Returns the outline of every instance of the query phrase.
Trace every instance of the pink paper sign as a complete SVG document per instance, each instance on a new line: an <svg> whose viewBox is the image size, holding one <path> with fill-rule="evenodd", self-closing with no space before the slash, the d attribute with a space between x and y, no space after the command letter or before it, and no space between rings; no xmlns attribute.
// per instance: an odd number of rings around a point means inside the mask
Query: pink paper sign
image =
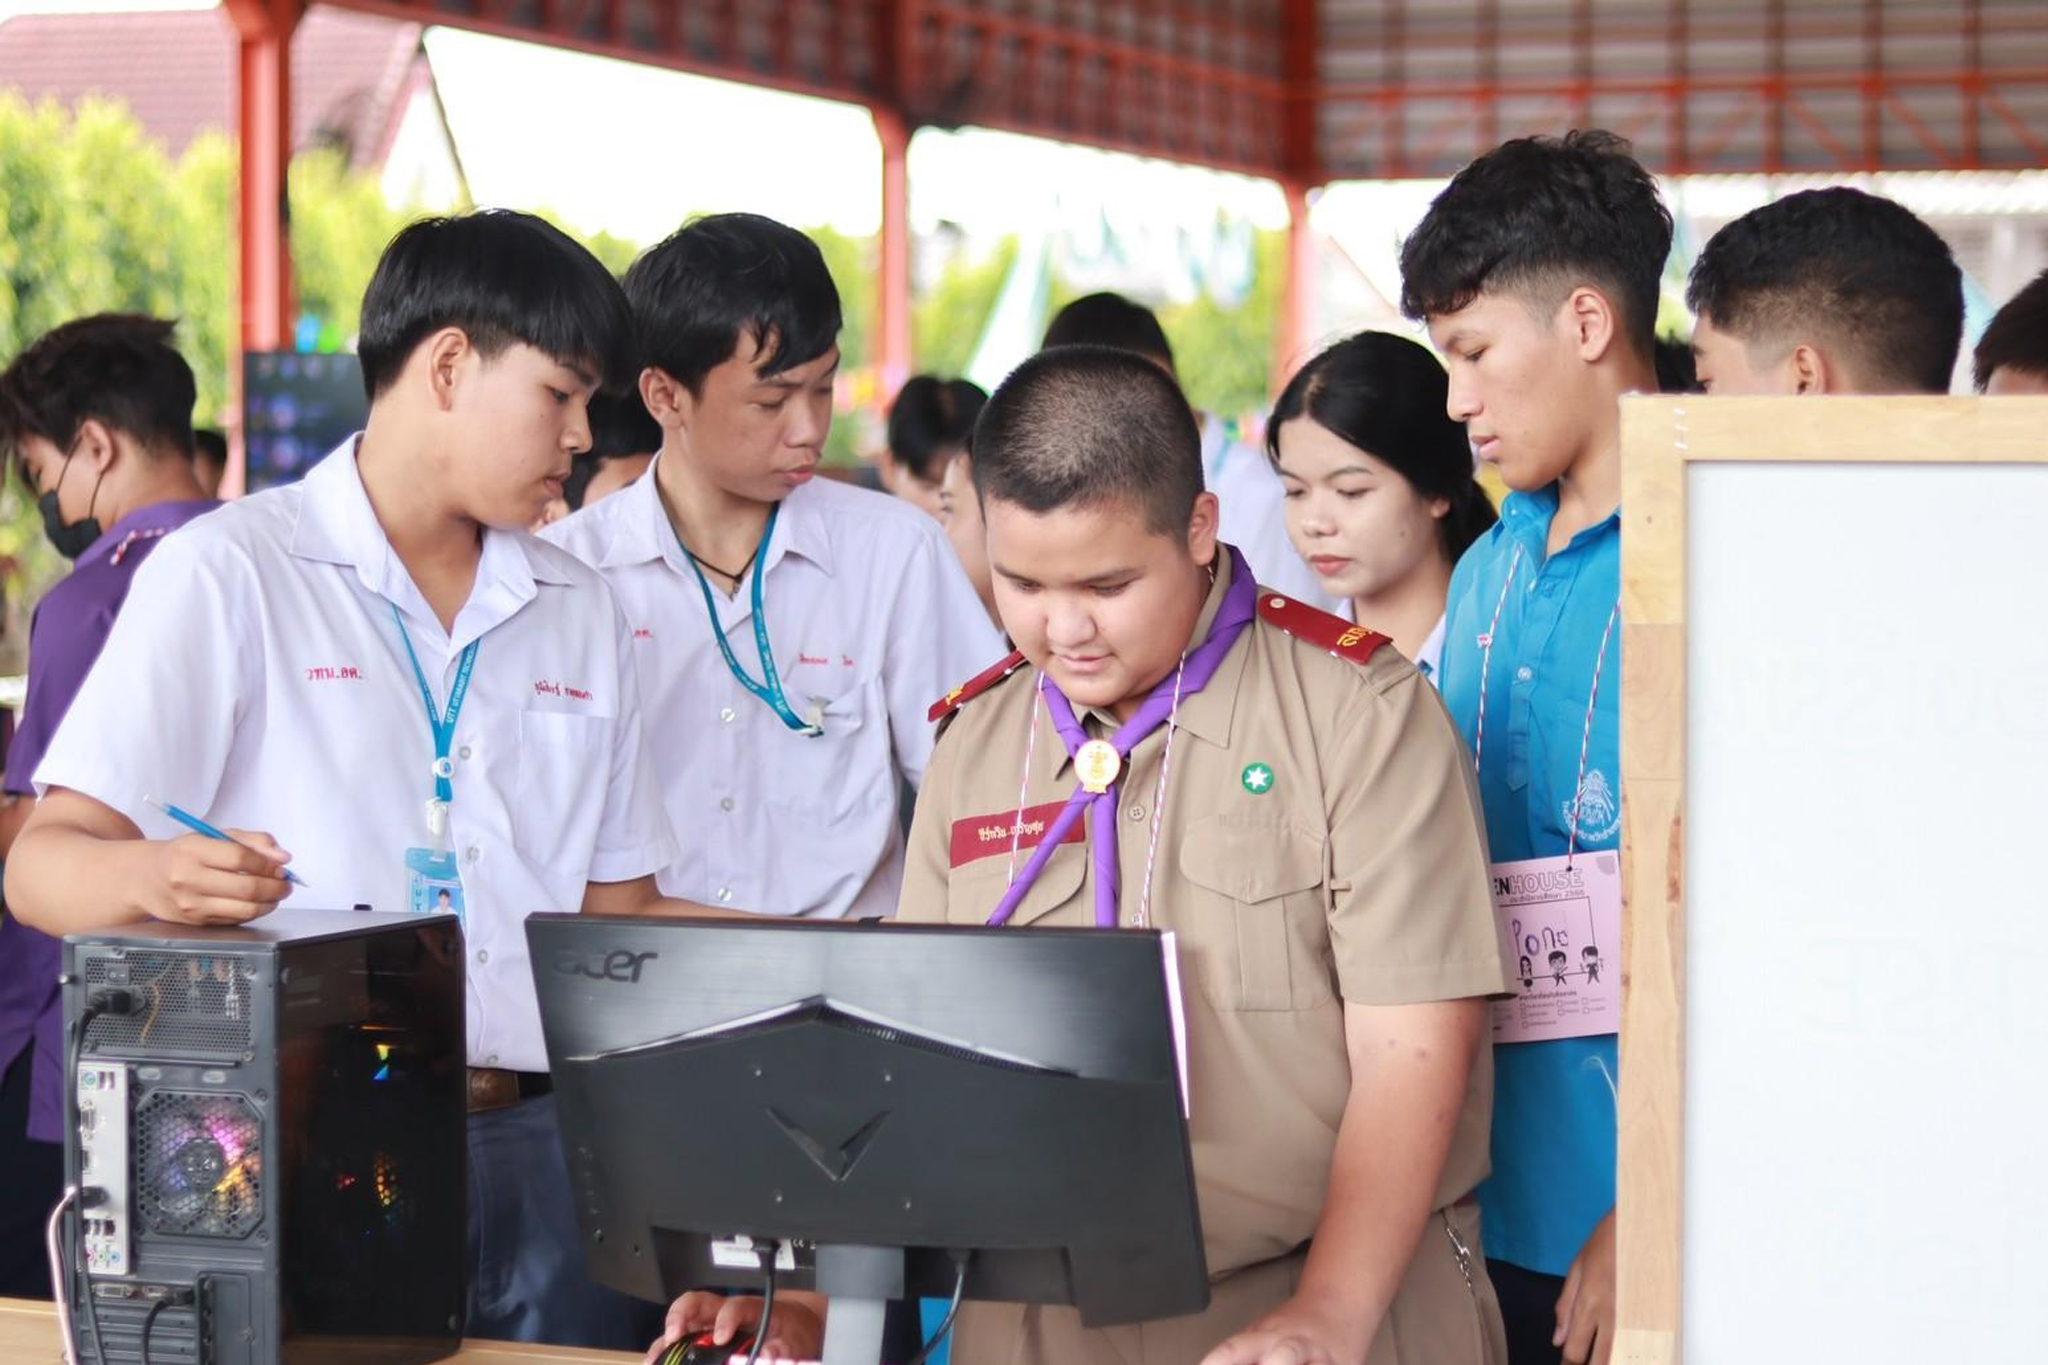
<svg viewBox="0 0 2048 1365"><path fill-rule="evenodd" d="M1493 1038L1496 1043L1520 1043L1617 1033L1620 1017L1621 889L1619 855L1613 850L1494 864L1491 871L1497 919L1514 976L1514 997L1493 1003Z"/></svg>

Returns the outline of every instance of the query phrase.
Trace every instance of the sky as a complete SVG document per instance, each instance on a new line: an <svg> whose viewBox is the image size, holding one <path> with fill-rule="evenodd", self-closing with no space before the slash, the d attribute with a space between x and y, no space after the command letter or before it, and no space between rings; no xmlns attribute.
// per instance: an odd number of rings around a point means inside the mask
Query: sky
<svg viewBox="0 0 2048 1365"><path fill-rule="evenodd" d="M880 150L868 112L855 106L451 29L434 29L426 41L470 185L478 201L546 204L583 229L604 229L643 243L664 236L689 212L744 207L803 225L827 225L858 236L876 232L880 217ZM1096 213L1170 220L1212 220L1219 209L1267 228L1285 225L1285 206L1271 182L986 130L925 130L912 139L910 169L912 230L925 233L948 220L976 235L1070 226L1073 219Z"/></svg>

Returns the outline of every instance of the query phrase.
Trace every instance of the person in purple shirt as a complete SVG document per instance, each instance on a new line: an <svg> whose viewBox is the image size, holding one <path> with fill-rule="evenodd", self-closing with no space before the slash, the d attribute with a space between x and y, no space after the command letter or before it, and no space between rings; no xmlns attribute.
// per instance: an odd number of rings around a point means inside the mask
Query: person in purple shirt
<svg viewBox="0 0 2048 1365"><path fill-rule="evenodd" d="M65 323L31 344L0 375L0 447L11 451L31 492L37 495L46 535L77 567L46 594L32 618L26 701L7 755L0 811L0 861L4 859L34 803L31 775L102 648L138 566L162 536L215 506L193 475L191 415L195 400L195 377L172 343L172 323L142 316L98 315ZM61 1191L61 1034L58 942L0 912L0 1173L0 1297L50 1297L42 1224Z"/></svg>

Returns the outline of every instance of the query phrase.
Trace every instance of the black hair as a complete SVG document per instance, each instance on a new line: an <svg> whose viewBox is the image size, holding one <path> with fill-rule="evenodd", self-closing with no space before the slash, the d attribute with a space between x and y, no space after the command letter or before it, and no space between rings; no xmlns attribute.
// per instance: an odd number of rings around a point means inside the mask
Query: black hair
<svg viewBox="0 0 2048 1365"><path fill-rule="evenodd" d="M1706 245L1691 269L1686 298L1692 312L1748 345L1795 344L1805 336L1823 339L1856 359L1865 385L1881 391L1947 392L1960 346L1964 309L1961 273L1947 244L1923 221L1894 201L1846 186L1798 192L1754 210L1721 228Z"/></svg>
<svg viewBox="0 0 2048 1365"><path fill-rule="evenodd" d="M228 446L225 435L220 431L209 428L194 428L193 433L193 451L195 458L202 458L214 465L224 469L228 459Z"/></svg>
<svg viewBox="0 0 2048 1365"><path fill-rule="evenodd" d="M1589 284L1601 290L1616 307L1622 333L1643 357L1651 355L1661 276L1672 239L1672 220L1648 171L1634 158L1629 142L1609 132L1595 129L1508 141L1463 168L1437 197L1401 250L1402 312L1418 321L1457 312L1485 293L1516 293L1542 314L1553 313L1574 288Z"/></svg>
<svg viewBox="0 0 2048 1365"><path fill-rule="evenodd" d="M1076 299L1061 309L1048 326L1040 349L1079 344L1115 347L1155 359L1172 369L1174 362L1173 351L1157 318L1150 309L1116 293L1101 292Z"/></svg>
<svg viewBox="0 0 2048 1365"><path fill-rule="evenodd" d="M26 437L38 437L68 454L84 422L92 418L132 438L147 454L170 453L189 461L193 447L192 414L197 391L191 367L173 345L174 322L141 315L99 314L68 321L46 333L20 352L0 375L0 447L16 449Z"/></svg>
<svg viewBox="0 0 2048 1365"><path fill-rule="evenodd" d="M1569 961L1569 956L1561 950L1552 950L1548 955L1548 961L1554 967Z"/></svg>
<svg viewBox="0 0 2048 1365"><path fill-rule="evenodd" d="M839 293L817 245L805 234L767 217L745 212L697 217L635 261L624 279L645 364L662 369L696 395L708 373L737 354L743 337L752 336L763 349L757 373L768 377L819 359L835 345L843 323Z"/></svg>
<svg viewBox="0 0 2048 1365"><path fill-rule="evenodd" d="M931 375L912 376L902 387L889 411L886 438L889 451L896 463L927 483L936 483L944 473L945 460L965 449L988 396L980 387L965 379L943 380Z"/></svg>
<svg viewBox="0 0 2048 1365"><path fill-rule="evenodd" d="M1985 390L1994 372L2005 367L2048 380L2048 271L2044 271L2003 305L1983 333L1974 352L1973 376L1976 389Z"/></svg>
<svg viewBox="0 0 2048 1365"><path fill-rule="evenodd" d="M638 371L629 312L617 281L588 250L538 216L507 210L486 210L455 216L423 219L402 229L385 248L363 297L358 345L365 390L372 403L394 383L418 344L443 327L459 327L482 358L492 360L516 343L530 346L562 364L586 370L605 388L619 391L636 381Z"/></svg>
<svg viewBox="0 0 2048 1365"><path fill-rule="evenodd" d="M657 453L663 442L662 429L648 411L637 389L620 394L599 394L592 397L587 411L592 446L573 457L571 473L564 479L563 496L570 509L581 509L587 487L603 461Z"/></svg>
<svg viewBox="0 0 2048 1365"><path fill-rule="evenodd" d="M1494 507L1473 476L1473 454L1464 426L1447 415L1448 379L1440 362L1424 347L1405 337L1369 330L1332 344L1296 372L1279 395L1266 428L1267 455L1278 466L1280 429L1286 422L1304 417L1395 470L1425 499L1445 498L1450 510L1436 522L1445 556L1452 563L1498 519Z"/></svg>
<svg viewBox="0 0 2048 1365"><path fill-rule="evenodd" d="M1688 341L1660 335L1655 342L1653 357L1658 392L1665 394L1695 394L1704 392L1697 375L1697 359Z"/></svg>
<svg viewBox="0 0 2048 1365"><path fill-rule="evenodd" d="M1123 503L1141 511L1148 533L1184 536L1203 485L1199 430L1190 407L1173 378L1150 361L1130 351L1095 345L1067 345L1041 351L1018 366L990 397L974 430L972 471L979 498L1011 503L1034 513Z"/></svg>

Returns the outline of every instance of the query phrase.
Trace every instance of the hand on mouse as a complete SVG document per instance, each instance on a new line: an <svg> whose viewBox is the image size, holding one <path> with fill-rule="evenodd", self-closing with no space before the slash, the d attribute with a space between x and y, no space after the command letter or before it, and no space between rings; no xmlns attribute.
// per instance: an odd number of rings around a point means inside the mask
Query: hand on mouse
<svg viewBox="0 0 2048 1365"><path fill-rule="evenodd" d="M744 1340L760 1322L763 1301L757 1296L730 1297L707 1291L693 1291L677 1299L669 1309L662 1337L652 1344L644 1365L660 1365L664 1353L674 1344L708 1332L718 1345ZM821 1356L826 1300L822 1295L792 1290L779 1291L770 1334L760 1353L765 1358L816 1360Z"/></svg>

